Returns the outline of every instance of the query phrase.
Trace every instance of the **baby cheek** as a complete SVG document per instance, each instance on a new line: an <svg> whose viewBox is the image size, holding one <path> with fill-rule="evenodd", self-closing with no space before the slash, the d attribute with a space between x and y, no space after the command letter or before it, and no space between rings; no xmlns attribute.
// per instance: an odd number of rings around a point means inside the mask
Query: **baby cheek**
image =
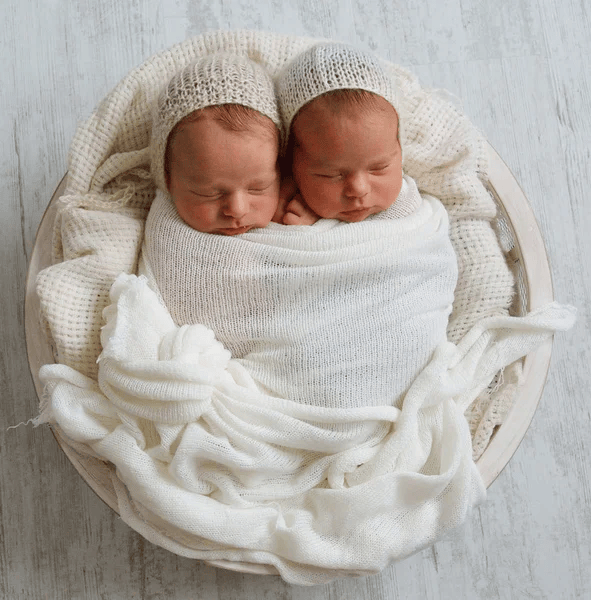
<svg viewBox="0 0 591 600"><path fill-rule="evenodd" d="M179 216L187 223L191 219L192 213L191 208L188 202L183 197L173 196L173 202Z"/></svg>
<svg viewBox="0 0 591 600"><path fill-rule="evenodd" d="M402 171L396 178L396 180L391 193L393 196L392 203L398 196L402 188L403 178Z"/></svg>
<svg viewBox="0 0 591 600"><path fill-rule="evenodd" d="M401 190L402 184L402 177L392 177L380 181L378 187L379 203L383 209L385 209L392 205L397 198Z"/></svg>
<svg viewBox="0 0 591 600"><path fill-rule="evenodd" d="M200 204L183 199L178 201L176 204L177 211L180 217L189 225L195 229L200 230L208 228L218 218L218 209L214 205Z"/></svg>
<svg viewBox="0 0 591 600"><path fill-rule="evenodd" d="M265 226L270 222L274 215L279 204L279 185L277 189L265 195L254 197L251 203L251 212L255 214L257 222L263 226Z"/></svg>
<svg viewBox="0 0 591 600"><path fill-rule="evenodd" d="M314 177L306 177L301 179L300 192L302 197L309 206L318 204L322 204L328 200L330 196L334 194L334 191L331 186L325 180Z"/></svg>

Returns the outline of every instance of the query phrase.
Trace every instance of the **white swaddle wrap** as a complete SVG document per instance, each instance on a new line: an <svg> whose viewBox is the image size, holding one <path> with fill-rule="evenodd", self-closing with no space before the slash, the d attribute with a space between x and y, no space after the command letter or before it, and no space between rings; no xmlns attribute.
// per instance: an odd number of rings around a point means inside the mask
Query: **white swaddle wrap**
<svg viewBox="0 0 591 600"><path fill-rule="evenodd" d="M332 578L337 574L372 572L428 543L463 519L468 509L483 496L483 485L471 459L471 438L461 410L445 393L445 385L431 396L440 379L429 375L412 400L400 410L402 395L439 348L446 348L446 327L457 277L456 257L448 237L448 215L439 200L420 195L412 179L406 179L398 201L418 207L404 219L391 218L394 209L355 225L326 219L310 227L289 227L276 224L235 237L202 234L181 221L169 197L158 191L147 221L142 263L148 279L122 275L114 284L103 330L98 386L83 395L64 382L69 375L59 367L60 384L49 366L43 375L51 391L53 416L70 439L89 444L98 455L113 462L133 504L149 522L173 529L208 551L207 557L269 562L276 565L285 578L302 583ZM157 289L166 306L148 284Z"/></svg>
<svg viewBox="0 0 591 600"><path fill-rule="evenodd" d="M430 358L435 347L444 340L457 277L456 257L448 237L448 219L444 207L432 197L421 198L413 180L406 177L399 199L385 212L362 223L352 224L322 219L312 226L297 227L274 224L233 238L197 232L180 219L169 197L159 191L147 219L143 257L154 284L177 325L203 323L215 331L216 337L248 371L264 392L306 404L336 408L393 405ZM412 215L400 220L392 218L399 206L418 206Z"/></svg>

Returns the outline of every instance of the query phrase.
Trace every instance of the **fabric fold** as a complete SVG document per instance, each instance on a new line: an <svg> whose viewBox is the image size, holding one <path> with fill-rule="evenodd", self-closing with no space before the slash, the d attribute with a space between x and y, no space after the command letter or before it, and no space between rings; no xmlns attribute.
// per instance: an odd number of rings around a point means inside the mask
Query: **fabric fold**
<svg viewBox="0 0 591 600"><path fill-rule="evenodd" d="M118 478L126 485L117 492L123 516L146 537L187 557L273 564L287 581L304 584L319 583L344 574L378 572L394 559L401 558L429 544L463 520L471 507L484 498L484 487L471 457L470 433L458 402L475 382L475 369L486 362L491 376L507 361L529 351L544 337L573 325L574 310L553 304L522 318L490 318L480 323L457 345L444 341L406 393L400 409L388 405L339 409L307 406L267 395L232 375L233 358L217 366L223 372L211 389L211 402L204 408L197 397L193 403L198 406L185 423L165 422L169 410L158 405L141 418L114 402L111 387L99 388L96 383L64 365L45 365L40 374L49 394L49 420L58 424L68 437L88 444L93 451L116 466ZM116 281L104 333L105 353L99 363L99 374L108 360L112 371L134 372L151 386L148 364L162 377L171 362L178 365L172 377L188 386L197 386L190 368L219 343L201 326L190 335L171 322L158 297L143 277L121 275ZM149 347L141 340L146 358L136 362L134 344L119 344L120 339L149 316L164 323L158 335L150 335ZM373 434L360 442L353 437L362 430L333 428L333 423L371 422ZM170 353L161 354L161 347L170 347L175 332L184 350L171 358ZM173 404L178 401L173 388L161 387L161 399Z"/></svg>

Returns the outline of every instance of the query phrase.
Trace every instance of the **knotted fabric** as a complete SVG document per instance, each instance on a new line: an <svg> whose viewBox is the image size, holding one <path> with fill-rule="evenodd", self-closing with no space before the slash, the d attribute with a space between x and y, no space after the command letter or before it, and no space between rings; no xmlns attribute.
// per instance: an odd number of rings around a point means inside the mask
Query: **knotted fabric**
<svg viewBox="0 0 591 600"><path fill-rule="evenodd" d="M148 539L179 554L227 564L246 563L272 566L289 582L307 585L322 583L341 576L373 573L433 542L451 528L463 522L470 508L483 499L485 491L471 454L470 432L462 412L505 363L522 356L558 329L572 326L572 311L553 304L524 318L494 317L482 320L458 345L444 341L436 347L430 360L407 389L401 406L373 405L336 408L305 404L265 394L240 361L232 358L205 325L177 325L145 278L122 274L112 287L97 382L64 365L46 365L39 372L51 401L51 417L69 439L116 465L114 484L122 517Z"/></svg>

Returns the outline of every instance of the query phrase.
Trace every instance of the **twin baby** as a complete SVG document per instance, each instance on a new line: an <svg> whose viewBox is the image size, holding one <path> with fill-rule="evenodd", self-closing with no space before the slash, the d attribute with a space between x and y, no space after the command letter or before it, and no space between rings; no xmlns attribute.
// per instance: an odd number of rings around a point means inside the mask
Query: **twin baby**
<svg viewBox="0 0 591 600"><path fill-rule="evenodd" d="M279 75L276 89L270 76L261 65L244 57L227 54L214 54L189 65L171 80L159 100L154 119L152 137L152 168L157 185L171 196L180 218L194 229L211 234L236 235L267 226L271 221L288 225L310 225L322 218L359 222L392 206L398 197L404 183L395 85L376 59L363 52L342 44L319 44L298 55ZM286 176L281 180L278 157L282 152L287 166ZM412 206L398 206L398 217L412 211Z"/></svg>

